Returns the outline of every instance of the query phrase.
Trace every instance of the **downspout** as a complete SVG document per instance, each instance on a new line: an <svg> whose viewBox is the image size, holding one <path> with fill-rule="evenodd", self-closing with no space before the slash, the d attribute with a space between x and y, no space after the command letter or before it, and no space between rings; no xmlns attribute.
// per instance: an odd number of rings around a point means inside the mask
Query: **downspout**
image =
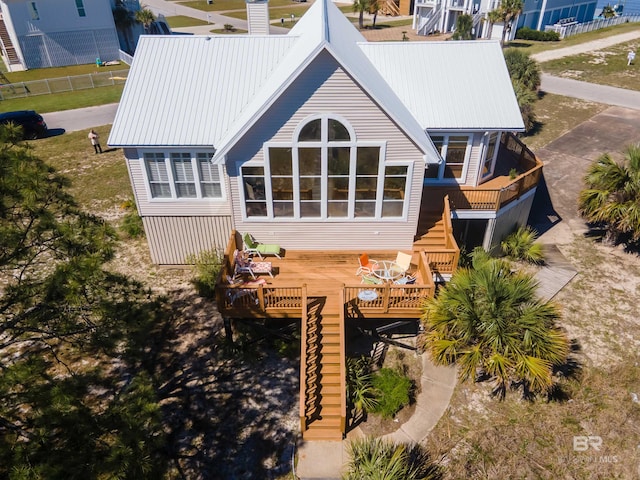
<svg viewBox="0 0 640 480"><path fill-rule="evenodd" d="M537 26L536 30L541 30L544 14L546 9L547 1L548 0L543 0L541 8Z"/></svg>

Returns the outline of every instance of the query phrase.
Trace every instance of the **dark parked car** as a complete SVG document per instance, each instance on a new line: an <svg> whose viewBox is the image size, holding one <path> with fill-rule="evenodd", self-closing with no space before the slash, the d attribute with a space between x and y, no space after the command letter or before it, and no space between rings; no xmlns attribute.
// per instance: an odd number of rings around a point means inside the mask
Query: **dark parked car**
<svg viewBox="0 0 640 480"><path fill-rule="evenodd" d="M41 138L47 136L47 126L42 116L31 110L25 110L23 111L5 112L0 114L0 124L6 124L11 122L17 125L22 126L25 139L32 139Z"/></svg>

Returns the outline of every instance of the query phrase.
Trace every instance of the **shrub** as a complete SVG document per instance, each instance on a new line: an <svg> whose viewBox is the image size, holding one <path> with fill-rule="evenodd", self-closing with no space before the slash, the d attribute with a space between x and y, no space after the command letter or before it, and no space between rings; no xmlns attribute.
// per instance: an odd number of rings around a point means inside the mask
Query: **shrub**
<svg viewBox="0 0 640 480"><path fill-rule="evenodd" d="M391 418L406 405L409 405L411 393L413 389L413 381L397 370L386 368L382 368L372 376L372 384L376 391L377 404L372 410L372 412L381 414L384 418Z"/></svg>
<svg viewBox="0 0 640 480"><path fill-rule="evenodd" d="M224 29L225 31L232 32L236 30L234 26L231 24L224 24Z"/></svg>
<svg viewBox="0 0 640 480"><path fill-rule="evenodd" d="M347 358L347 397L350 404L359 412L368 412L373 410L377 404L375 390L373 386L369 360L363 356L358 358Z"/></svg>
<svg viewBox="0 0 640 480"><path fill-rule="evenodd" d="M560 41L560 36L558 32L550 31L543 31L535 30L527 27L523 27L517 30L515 38L518 39L538 41Z"/></svg>
<svg viewBox="0 0 640 480"><path fill-rule="evenodd" d="M135 203L132 199L130 199L122 203L121 207L127 211L120 224L120 230L124 232L129 238L136 238L142 236L145 234L142 220L137 210Z"/></svg>
<svg viewBox="0 0 640 480"><path fill-rule="evenodd" d="M348 480L359 480L363 479L374 480L427 480L441 477L440 469L431 461L427 452L419 445L396 444L379 438L368 437L351 442L348 447L350 458L347 469L343 479Z"/></svg>
<svg viewBox="0 0 640 480"><path fill-rule="evenodd" d="M504 254L513 259L521 260L530 263L539 264L544 262L544 255L542 245L534 242L538 236L537 232L527 225L526 227L520 227L501 242L501 247Z"/></svg>
<svg viewBox="0 0 640 480"><path fill-rule="evenodd" d="M224 256L221 251L214 249L201 251L198 255L189 255L186 262L194 265L194 277L191 282L195 287L198 294L204 297L210 298L214 298L215 292L215 285L222 267Z"/></svg>

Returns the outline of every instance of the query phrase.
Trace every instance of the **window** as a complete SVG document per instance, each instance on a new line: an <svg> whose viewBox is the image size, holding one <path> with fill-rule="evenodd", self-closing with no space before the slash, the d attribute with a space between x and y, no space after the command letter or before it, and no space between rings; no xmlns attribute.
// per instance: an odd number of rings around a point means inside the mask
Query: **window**
<svg viewBox="0 0 640 480"><path fill-rule="evenodd" d="M40 19L37 7L36 2L29 2L28 5L29 13L32 20L38 20Z"/></svg>
<svg viewBox="0 0 640 480"><path fill-rule="evenodd" d="M173 167L176 196L179 198L196 198L195 178L190 153L171 153L171 162Z"/></svg>
<svg viewBox="0 0 640 480"><path fill-rule="evenodd" d="M466 165L468 154L470 150L470 143L471 137L467 135L432 135L431 138L443 161L440 165L428 164L425 174L425 179L437 180L444 179L464 180L464 176L466 172Z"/></svg>
<svg viewBox="0 0 640 480"><path fill-rule="evenodd" d="M500 137L500 132L491 132L488 136L485 151L485 156L483 162L482 170L481 174L483 179L493 174L494 162L497 152L497 144Z"/></svg>
<svg viewBox="0 0 640 480"><path fill-rule="evenodd" d="M171 198L171 193L170 186L164 153L145 153L144 157L147 168L147 170L152 198Z"/></svg>
<svg viewBox="0 0 640 480"><path fill-rule="evenodd" d="M201 152L194 154L187 152L172 152L168 155L160 152L146 152L144 156L151 198L182 198L193 199L198 198L219 199L223 197L220 171L220 167L212 164L210 160L213 154L208 152Z"/></svg>
<svg viewBox="0 0 640 480"><path fill-rule="evenodd" d="M85 17L86 15L85 9L84 7L83 0L75 0L76 5L79 17Z"/></svg>
<svg viewBox="0 0 640 480"><path fill-rule="evenodd" d="M265 163L243 165L240 170L246 217L304 219L398 218L404 216L405 196L409 166L385 165L381 145L356 141L355 134L343 121L326 116L307 121L299 128L295 141L290 144L265 144Z"/></svg>

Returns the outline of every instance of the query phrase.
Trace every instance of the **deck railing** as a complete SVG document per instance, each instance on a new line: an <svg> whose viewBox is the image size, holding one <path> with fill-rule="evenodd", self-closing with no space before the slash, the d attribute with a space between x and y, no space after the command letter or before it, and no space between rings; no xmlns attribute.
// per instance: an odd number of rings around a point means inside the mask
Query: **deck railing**
<svg viewBox="0 0 640 480"><path fill-rule="evenodd" d="M339 294L340 305L343 305L340 311L340 332L339 336L340 358L340 385L341 403L340 428L342 433L346 433L347 404L346 393L346 356L345 333L345 318L346 314L345 299L345 293L343 288Z"/></svg>
<svg viewBox="0 0 640 480"><path fill-rule="evenodd" d="M439 248L434 246L430 246L427 251L420 252L426 254L426 258L425 262L430 266L432 270L438 274L453 274L457 268L460 252L459 248L453 234L453 229L451 221L451 212L449 203L449 196L445 194L444 201L443 212L442 216L444 227L445 244L443 248Z"/></svg>
<svg viewBox="0 0 640 480"><path fill-rule="evenodd" d="M300 364L300 392L299 411L301 431L302 432L306 431L307 427L306 399L307 377L307 371L306 367L307 361L307 338L308 308L306 297L302 303L301 324L301 341Z"/></svg>
<svg viewBox="0 0 640 480"><path fill-rule="evenodd" d="M518 163L518 169L523 172L514 178L505 186L501 188L488 188L481 185L476 187L468 187L462 186L457 189L449 187L442 187L448 194L453 209L490 210L497 211L537 186L542 173L542 162L514 135L510 133L505 133L501 141L502 147Z"/></svg>
<svg viewBox="0 0 640 480"><path fill-rule="evenodd" d="M375 285L364 284L346 285L344 291L345 302L348 306L347 315L351 317L361 317L400 313L406 313L408 317L416 317L420 315L422 305L425 299L433 297L435 293L435 288L432 271L429 266L429 260L424 252L420 252L418 267L419 277L423 283L419 284L398 285L391 283ZM374 291L377 296L372 300L363 300L357 295L364 290Z"/></svg>

